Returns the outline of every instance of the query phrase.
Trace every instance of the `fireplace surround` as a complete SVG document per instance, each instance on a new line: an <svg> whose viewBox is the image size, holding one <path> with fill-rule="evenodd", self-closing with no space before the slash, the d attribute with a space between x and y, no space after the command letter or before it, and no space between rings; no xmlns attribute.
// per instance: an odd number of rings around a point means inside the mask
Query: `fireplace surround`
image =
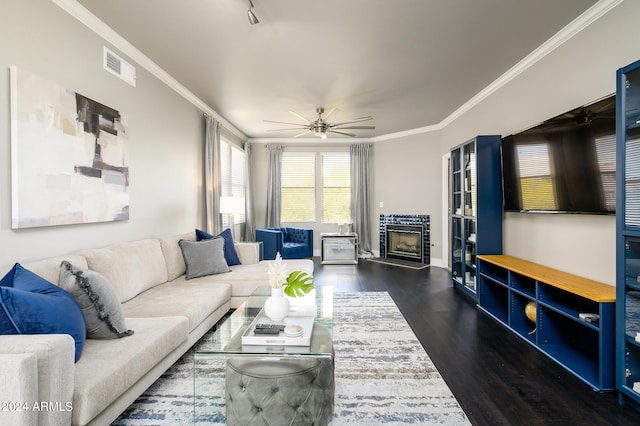
<svg viewBox="0 0 640 426"><path fill-rule="evenodd" d="M428 215L384 214L381 214L379 223L380 243L380 257L420 263L430 265L430 219Z"/></svg>

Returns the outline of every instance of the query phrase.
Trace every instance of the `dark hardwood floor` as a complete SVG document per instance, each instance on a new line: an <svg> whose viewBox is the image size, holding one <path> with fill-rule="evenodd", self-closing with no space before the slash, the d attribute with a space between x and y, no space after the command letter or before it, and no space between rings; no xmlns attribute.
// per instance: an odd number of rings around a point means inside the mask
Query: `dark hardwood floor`
<svg viewBox="0 0 640 426"><path fill-rule="evenodd" d="M442 268L432 267L421 270L414 270L360 260L359 265L321 265L319 258L314 258L315 265L314 280L317 286L333 286L335 292L388 291L473 424L482 425L640 425L640 414L627 405L618 405L616 393L598 393L549 358L480 311L470 299L453 288L449 271Z"/></svg>

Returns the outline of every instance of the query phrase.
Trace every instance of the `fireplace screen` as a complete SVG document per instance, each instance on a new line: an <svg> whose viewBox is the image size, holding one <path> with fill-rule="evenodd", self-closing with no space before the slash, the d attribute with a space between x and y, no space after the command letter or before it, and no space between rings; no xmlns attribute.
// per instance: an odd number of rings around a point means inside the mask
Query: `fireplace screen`
<svg viewBox="0 0 640 426"><path fill-rule="evenodd" d="M386 234L386 257L393 257L422 262L422 240L423 238L421 226L401 225L387 225Z"/></svg>

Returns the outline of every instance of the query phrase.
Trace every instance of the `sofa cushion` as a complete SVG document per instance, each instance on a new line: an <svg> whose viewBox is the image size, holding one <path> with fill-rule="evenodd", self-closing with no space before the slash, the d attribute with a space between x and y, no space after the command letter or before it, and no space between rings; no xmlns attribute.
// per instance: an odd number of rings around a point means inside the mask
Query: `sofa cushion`
<svg viewBox="0 0 640 426"><path fill-rule="evenodd" d="M166 265L159 241L155 238L116 244L105 248L86 250L80 253L86 257L89 268L101 274L109 280L113 285L120 302L125 302L140 293L159 284L166 282L168 277Z"/></svg>
<svg viewBox="0 0 640 426"><path fill-rule="evenodd" d="M190 279L203 276L222 273L229 272L229 268L224 257L224 240L221 236L214 238L196 242L184 240L178 241L185 260L186 268L186 278Z"/></svg>
<svg viewBox="0 0 640 426"><path fill-rule="evenodd" d="M86 324L87 338L94 339L111 339L129 336L135 332L127 328L122 307L110 282L98 272L80 269L66 261L62 261L61 267L59 285L73 296L82 311Z"/></svg>
<svg viewBox="0 0 640 426"><path fill-rule="evenodd" d="M69 293L16 263L12 269L0 280L0 334L68 334L72 336L75 342L75 361L79 360L84 346L86 335L85 321L81 311L74 299Z"/></svg>
<svg viewBox="0 0 640 426"><path fill-rule="evenodd" d="M186 270L185 261L180 247L178 243L180 239L189 240L195 240L195 237L192 232L188 233L168 236L158 238L166 263L168 276L168 281L173 280L179 276L185 274Z"/></svg>
<svg viewBox="0 0 640 426"><path fill-rule="evenodd" d="M24 268L40 276L50 282L57 285L60 271L60 265L63 260L66 260L75 265L82 268L87 268L86 258L80 255L66 255L30 262L20 263ZM0 276L3 276L12 269L13 265L0 267Z"/></svg>
<svg viewBox="0 0 640 426"><path fill-rule="evenodd" d="M135 298L127 302L122 306L127 317L146 317L175 316L182 315L187 317L189 321L189 333L197 327L212 313L231 298L231 287L228 283L220 282L212 282L209 276L186 280L185 274L175 280L153 288L139 295Z"/></svg>
<svg viewBox="0 0 640 426"><path fill-rule="evenodd" d="M218 236L223 238L225 242L224 247L224 255L227 265L230 266L241 264L238 254L237 254L233 239L232 233L230 228L226 228L225 230L221 232ZM214 236L202 230L196 229L195 233L197 241L214 238Z"/></svg>
<svg viewBox="0 0 640 426"><path fill-rule="evenodd" d="M188 320L184 317L163 317L161 318L127 318L129 325L136 330L135 334L125 339L105 340L89 339L86 344L84 356L75 366L72 424L86 424L138 381L142 377L169 354L188 339Z"/></svg>

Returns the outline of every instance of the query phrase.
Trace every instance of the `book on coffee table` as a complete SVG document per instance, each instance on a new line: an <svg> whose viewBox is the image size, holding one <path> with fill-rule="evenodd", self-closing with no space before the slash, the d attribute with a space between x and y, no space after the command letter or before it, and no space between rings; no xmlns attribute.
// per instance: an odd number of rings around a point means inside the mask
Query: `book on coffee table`
<svg viewBox="0 0 640 426"><path fill-rule="evenodd" d="M302 315L296 314L287 316L281 321L273 321L266 316L262 310L254 319L242 336L242 345L285 346L309 346L315 320L315 315ZM256 326L263 326L276 325L287 327L280 331L276 329L268 334L264 334L260 331L256 332Z"/></svg>

